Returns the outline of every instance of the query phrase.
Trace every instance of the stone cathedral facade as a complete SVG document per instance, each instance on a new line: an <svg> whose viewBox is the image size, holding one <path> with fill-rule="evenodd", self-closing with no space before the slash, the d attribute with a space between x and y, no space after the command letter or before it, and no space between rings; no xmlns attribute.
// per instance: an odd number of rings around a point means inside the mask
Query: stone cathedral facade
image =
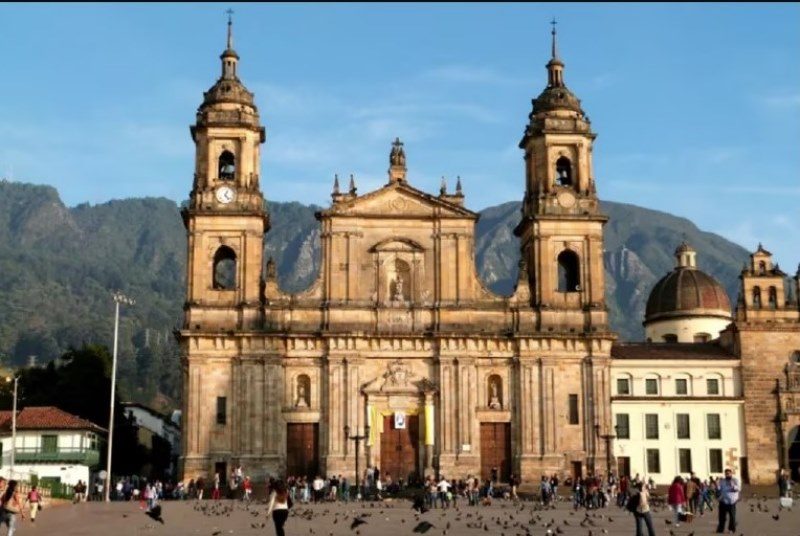
<svg viewBox="0 0 800 536"><path fill-rule="evenodd" d="M580 103L564 83L564 67L553 44L546 89L535 99L520 145L525 160L519 183L524 187L523 215L516 230L522 254L517 285L511 296L494 295L480 280L475 267L475 227L479 215L467 208L461 185L432 194L416 189L401 141L392 143L385 186L360 195L352 181L348 187L335 183L331 205L317 214L321 229L321 269L315 282L304 292L289 295L278 287L275 264L263 256L263 240L271 225L261 191L276 187L260 174L260 147L267 138L253 96L241 82L229 28L228 48L222 53L222 76L205 94L190 133L196 145L194 183L183 216L188 238L188 270L185 324L181 332L184 384L182 473L186 479L227 473L240 464L249 475L355 474L356 443L347 436L361 435L359 467L376 466L385 474L406 479L438 471L452 479L499 469L501 481L513 473L530 482L545 474L603 470L610 424L610 354L615 335L609 330L604 285L602 229L607 219L600 211L592 163L593 131Z"/></svg>

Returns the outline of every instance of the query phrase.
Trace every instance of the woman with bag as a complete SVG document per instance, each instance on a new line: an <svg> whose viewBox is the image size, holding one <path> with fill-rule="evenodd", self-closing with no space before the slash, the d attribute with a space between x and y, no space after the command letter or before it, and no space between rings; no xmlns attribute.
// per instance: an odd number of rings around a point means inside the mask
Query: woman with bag
<svg viewBox="0 0 800 536"><path fill-rule="evenodd" d="M267 512L267 518L271 515L275 526L276 536L285 536L284 525L288 517L290 505L290 498L285 484L281 479L272 486L272 491L270 494L269 506Z"/></svg>
<svg viewBox="0 0 800 536"><path fill-rule="evenodd" d="M17 518L18 514L23 521L25 518L23 508L17 489L18 484L16 480L10 480L6 489L0 500L2 506L3 516L0 525L4 523L8 526L8 536L13 536L16 530Z"/></svg>
<svg viewBox="0 0 800 536"><path fill-rule="evenodd" d="M668 503L675 513L675 526L678 527L683 516L684 512L684 505L687 503L683 480L681 476L676 476L668 491Z"/></svg>

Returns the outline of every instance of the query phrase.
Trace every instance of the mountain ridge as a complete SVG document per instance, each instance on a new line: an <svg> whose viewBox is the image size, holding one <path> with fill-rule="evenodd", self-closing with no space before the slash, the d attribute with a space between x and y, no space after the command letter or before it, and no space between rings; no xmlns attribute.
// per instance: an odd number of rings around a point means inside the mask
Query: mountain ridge
<svg viewBox="0 0 800 536"><path fill-rule="evenodd" d="M41 362L53 360L70 347L86 342L111 345L113 310L110 292L119 288L137 298L136 306L125 308L121 321L120 354L120 385L129 398L146 402L161 394L176 399L180 394L180 369L172 329L180 325L185 288L186 237L177 202L161 197L116 199L96 204L83 203L67 208L54 187L1 180L0 185L0 299L8 313L0 317L0 353L16 364L25 363L32 354ZM600 206L610 219L604 230L606 292L612 328L625 340L641 339L644 306L652 285L674 267L673 249L685 238L698 252L698 266L721 282L735 304L739 271L749 252L718 235L700 230L691 220L635 205L603 201ZM294 202L268 202L272 226L265 238L264 257L275 259L280 287L295 293L311 285L319 270L319 228L314 213L321 207ZM475 263L480 278L496 293L508 295L512 290L518 274L519 244L513 230L520 218L520 202L512 201L481 209L475 235Z"/></svg>

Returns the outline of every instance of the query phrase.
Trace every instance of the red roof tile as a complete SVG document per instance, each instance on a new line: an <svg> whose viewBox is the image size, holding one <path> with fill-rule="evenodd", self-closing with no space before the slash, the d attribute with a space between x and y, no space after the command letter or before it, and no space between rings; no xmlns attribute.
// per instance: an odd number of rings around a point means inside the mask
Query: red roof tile
<svg viewBox="0 0 800 536"><path fill-rule="evenodd" d="M613 344L611 351L612 358L621 359L674 359L705 360L738 359L735 355L716 343L629 343Z"/></svg>
<svg viewBox="0 0 800 536"><path fill-rule="evenodd" d="M16 422L17 430L59 430L70 429L83 430L106 431L104 429L87 420L78 417L53 406L45 406L43 407L27 407L18 411ZM0 430L10 430L12 426L12 411L0 411Z"/></svg>

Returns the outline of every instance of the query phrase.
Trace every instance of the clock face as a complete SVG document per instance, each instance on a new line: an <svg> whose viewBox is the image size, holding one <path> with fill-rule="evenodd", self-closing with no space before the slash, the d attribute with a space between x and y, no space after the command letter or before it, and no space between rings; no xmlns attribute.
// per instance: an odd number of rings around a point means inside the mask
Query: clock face
<svg viewBox="0 0 800 536"><path fill-rule="evenodd" d="M233 201L235 197L235 192L232 187L226 186L222 186L217 189L215 194L217 201L223 204L227 204Z"/></svg>

